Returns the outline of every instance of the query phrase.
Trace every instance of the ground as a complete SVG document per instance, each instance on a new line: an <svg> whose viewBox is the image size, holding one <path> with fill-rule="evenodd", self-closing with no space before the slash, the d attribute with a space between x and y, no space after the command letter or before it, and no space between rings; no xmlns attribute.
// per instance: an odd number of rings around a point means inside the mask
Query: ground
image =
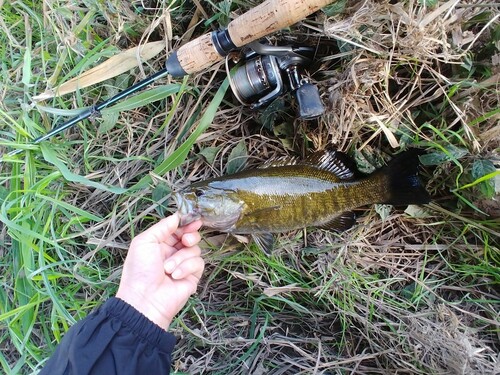
<svg viewBox="0 0 500 375"><path fill-rule="evenodd" d="M198 291L170 328L178 336L173 371L182 374L500 374L499 305L499 119L500 29L498 5L488 1L339 1L302 21L265 39L269 44L313 46L316 55L305 71L318 89L326 111L318 120L298 120L295 98L288 93L259 111L240 104L227 87L224 63L184 78L164 77L142 92L34 147L27 144L82 108L102 101L160 69L171 51L204 33L221 27L259 2L192 2L91 0L78 3L56 0L49 2L22 1L0 4L2 74L0 114L2 154L17 148L26 150L17 156L5 156L1 165L0 310L0 363L5 374L37 373L67 329L115 293L130 238L174 210L170 192L200 180L260 165L268 160L288 155L299 158L330 145L349 154L364 173L372 172L405 148L424 148L420 177L433 200L425 206L394 207L381 205L359 208L357 225L342 234L311 228L279 234L274 255L267 257L245 239L202 229L206 271ZM91 86L76 85L63 94L62 84L87 72ZM137 54L125 55L127 49L139 46L152 49L137 68ZM89 74L91 68L105 66L102 70Z"/></svg>

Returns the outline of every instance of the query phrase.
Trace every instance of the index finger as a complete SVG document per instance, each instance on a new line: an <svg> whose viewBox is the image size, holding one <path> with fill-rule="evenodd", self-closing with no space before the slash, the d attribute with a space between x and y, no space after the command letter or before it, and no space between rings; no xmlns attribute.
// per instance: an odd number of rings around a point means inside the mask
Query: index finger
<svg viewBox="0 0 500 375"><path fill-rule="evenodd" d="M163 219L135 237L133 240L134 242L145 243L153 243L157 244L169 241L175 233L179 226L180 217L176 212L174 214Z"/></svg>
<svg viewBox="0 0 500 375"><path fill-rule="evenodd" d="M183 234L188 233L195 232L199 230L202 225L202 221L200 220L196 220L184 226L180 226L176 231L176 235L180 238Z"/></svg>

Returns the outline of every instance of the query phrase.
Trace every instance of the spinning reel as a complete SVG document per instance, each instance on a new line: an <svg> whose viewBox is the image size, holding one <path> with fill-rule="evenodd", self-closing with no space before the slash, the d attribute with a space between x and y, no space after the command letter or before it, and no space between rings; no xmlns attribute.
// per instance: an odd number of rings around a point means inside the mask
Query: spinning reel
<svg viewBox="0 0 500 375"><path fill-rule="evenodd" d="M299 117L306 120L313 119L324 113L324 108L317 87L311 83L305 74L304 67L310 64L314 49L309 47L274 46L253 42L243 51L244 59L236 65L234 74L230 74L229 58L226 58L226 68L232 90L237 99L243 104L255 108L261 108L271 103L274 99L288 91L295 96L298 106Z"/></svg>

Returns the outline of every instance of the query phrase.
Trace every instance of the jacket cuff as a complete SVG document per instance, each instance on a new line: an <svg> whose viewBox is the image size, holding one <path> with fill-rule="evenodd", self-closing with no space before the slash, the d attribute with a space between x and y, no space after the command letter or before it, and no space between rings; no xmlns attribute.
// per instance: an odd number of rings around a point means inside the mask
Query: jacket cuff
<svg viewBox="0 0 500 375"><path fill-rule="evenodd" d="M122 324L143 340L159 348L163 351L170 353L172 352L176 343L176 339L174 335L166 331L150 320L135 308L119 298L111 297L99 308L109 316L121 321Z"/></svg>

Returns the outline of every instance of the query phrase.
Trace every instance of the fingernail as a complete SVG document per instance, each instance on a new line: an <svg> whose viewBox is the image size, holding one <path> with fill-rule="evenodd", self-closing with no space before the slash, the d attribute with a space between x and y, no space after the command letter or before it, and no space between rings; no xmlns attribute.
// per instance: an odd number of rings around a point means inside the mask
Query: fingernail
<svg viewBox="0 0 500 375"><path fill-rule="evenodd" d="M171 275L171 277L174 279L180 279L182 276L182 271L179 269L175 270Z"/></svg>
<svg viewBox="0 0 500 375"><path fill-rule="evenodd" d="M194 239L192 235L190 234L185 234L183 237L183 241L185 245L189 247L194 245Z"/></svg>
<svg viewBox="0 0 500 375"><path fill-rule="evenodd" d="M174 231L178 228L180 217L175 213L166 218L167 221L169 226L171 227L171 231L173 232Z"/></svg>
<svg viewBox="0 0 500 375"><path fill-rule="evenodd" d="M168 261L164 264L164 268L167 273L171 274L174 270L176 267L176 263L173 261Z"/></svg>

